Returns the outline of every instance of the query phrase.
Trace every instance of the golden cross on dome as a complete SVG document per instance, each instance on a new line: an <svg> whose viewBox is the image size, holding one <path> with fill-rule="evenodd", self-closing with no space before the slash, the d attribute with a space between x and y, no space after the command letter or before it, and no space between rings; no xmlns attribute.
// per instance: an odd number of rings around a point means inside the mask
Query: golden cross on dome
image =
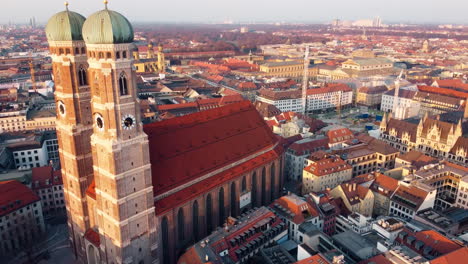
<svg viewBox="0 0 468 264"><path fill-rule="evenodd" d="M67 12L68 10L69 2L67 1L65 1L64 4L66 8Z"/></svg>
<svg viewBox="0 0 468 264"><path fill-rule="evenodd" d="M103 1L105 5L105 7L107 10L108 0L105 0Z"/></svg>

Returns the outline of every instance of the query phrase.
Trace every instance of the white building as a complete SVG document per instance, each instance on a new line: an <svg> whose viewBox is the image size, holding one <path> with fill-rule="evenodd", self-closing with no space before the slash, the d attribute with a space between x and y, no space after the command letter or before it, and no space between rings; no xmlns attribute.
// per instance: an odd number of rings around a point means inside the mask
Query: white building
<svg viewBox="0 0 468 264"><path fill-rule="evenodd" d="M431 188L428 186L422 186L418 184L420 186L411 185L401 182L397 189L392 195L390 199L390 206L389 211L391 215L407 219L413 219L416 213L422 210L429 208L433 208L435 203L436 197L437 192L435 188Z"/></svg>
<svg viewBox="0 0 468 264"><path fill-rule="evenodd" d="M288 179L298 181L302 181L303 170L307 165L307 160L311 153L321 150L325 150L328 149L328 138L321 137L323 138L314 138L316 139L309 138L298 141L292 144L287 150L285 156L285 172Z"/></svg>
<svg viewBox="0 0 468 264"><path fill-rule="evenodd" d="M280 111L285 112L293 111L294 112L302 112L302 106L301 91L299 90L276 91L264 89L261 89L256 97L256 100L276 106Z"/></svg>
<svg viewBox="0 0 468 264"><path fill-rule="evenodd" d="M307 92L307 112L316 111L339 107L344 107L352 104L353 96L353 92L351 88L345 84L330 84L326 87L317 88L309 89Z"/></svg>
<svg viewBox="0 0 468 264"><path fill-rule="evenodd" d="M34 192L24 185L17 181L8 181L0 182L0 238L0 255L11 255L24 249L32 247L36 242L40 240L45 231L45 227L40 199Z"/></svg>
<svg viewBox="0 0 468 264"><path fill-rule="evenodd" d="M381 110L385 112L392 112L394 116L398 114L398 119L402 119L419 116L420 107L420 103L413 100L414 96L416 95L416 91L408 90L400 87L398 95L398 102L395 102L395 89L388 91L382 95ZM397 108L398 113L393 113L395 104L399 106Z"/></svg>
<svg viewBox="0 0 468 264"><path fill-rule="evenodd" d="M372 227L373 219L369 216L365 216L358 213L353 213L347 217L340 215L339 214L336 218L336 225L335 223L336 232L339 233L351 230L359 234L363 234L368 232L371 231Z"/></svg>
<svg viewBox="0 0 468 264"><path fill-rule="evenodd" d="M344 84L333 83L321 88L314 88L308 89L306 106L308 112L313 111L317 111L340 107L344 107L352 104L353 96L353 91L348 85ZM273 90L261 89L255 100L274 105L283 112L293 111L294 112L302 112L302 95L300 90L275 91Z"/></svg>
<svg viewBox="0 0 468 264"><path fill-rule="evenodd" d="M59 162L58 144L55 132L49 131L44 131L41 135L29 134L24 137L12 137L5 140L5 146L9 148L12 154L14 162L16 168L29 168L47 166L51 161L55 163Z"/></svg>

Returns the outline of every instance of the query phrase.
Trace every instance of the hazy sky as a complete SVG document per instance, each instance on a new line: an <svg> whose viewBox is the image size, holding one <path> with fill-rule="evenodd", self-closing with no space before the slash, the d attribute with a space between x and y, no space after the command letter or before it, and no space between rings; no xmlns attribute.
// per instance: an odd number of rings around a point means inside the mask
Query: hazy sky
<svg viewBox="0 0 468 264"><path fill-rule="evenodd" d="M120 12L127 16L131 22L221 22L228 19L245 22L284 21L328 22L335 18L345 20L352 20L369 18L380 16L384 22L455 23L468 24L468 0L314 0L164 0L109 0L109 8ZM38 22L44 23L53 14L64 9L63 0L0 0L2 2L0 10L0 24L11 20L17 23L26 23L30 17L35 16ZM70 0L70 10L76 11L86 16L103 8L102 0Z"/></svg>

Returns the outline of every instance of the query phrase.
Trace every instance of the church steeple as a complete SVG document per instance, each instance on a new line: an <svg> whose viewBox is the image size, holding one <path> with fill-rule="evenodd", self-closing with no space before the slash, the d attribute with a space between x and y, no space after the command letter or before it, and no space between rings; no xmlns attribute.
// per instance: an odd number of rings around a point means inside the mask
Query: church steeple
<svg viewBox="0 0 468 264"><path fill-rule="evenodd" d="M151 41L148 43L147 50L148 48L147 54L147 58L150 59L155 58L154 49L153 43Z"/></svg>
<svg viewBox="0 0 468 264"><path fill-rule="evenodd" d="M80 258L86 258L86 253L84 249L83 238L86 231L91 225L87 208L86 189L93 179L92 163L90 139L92 132L92 124L89 89L87 51L82 35L82 28L85 18L76 12L70 11L66 2L64 11L57 13L49 19L45 30L49 45L55 85L55 97L57 109L57 119L56 126L60 155L61 170L64 188L64 196L66 204L70 241L73 252Z"/></svg>
<svg viewBox="0 0 468 264"><path fill-rule="evenodd" d="M106 263L153 263L157 249L156 222L153 198L153 186L151 178L151 167L149 159L148 137L143 131L140 109L137 94L135 73L133 69L134 60L132 54L135 48L133 42L133 27L124 16L107 8L90 16L86 21L83 27L83 35L88 47L88 51L91 55L88 60L90 66L92 106L92 113L94 129L91 141L96 194L96 224L99 234L101 255L106 257ZM95 25L102 25L97 31Z"/></svg>

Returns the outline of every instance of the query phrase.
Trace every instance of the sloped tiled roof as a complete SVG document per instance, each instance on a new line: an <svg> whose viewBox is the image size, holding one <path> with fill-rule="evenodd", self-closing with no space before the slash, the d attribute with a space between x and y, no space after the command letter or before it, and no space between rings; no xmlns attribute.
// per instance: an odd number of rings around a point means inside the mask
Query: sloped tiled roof
<svg viewBox="0 0 468 264"><path fill-rule="evenodd" d="M437 258L430 261L430 264L456 264L461 263L462 260L468 261L468 249L467 247L463 247L461 248L453 251L447 254L441 256Z"/></svg>
<svg viewBox="0 0 468 264"><path fill-rule="evenodd" d="M3 216L35 202L41 199L29 188L18 181L14 180L10 181L6 181L0 182L0 216Z"/></svg>
<svg viewBox="0 0 468 264"><path fill-rule="evenodd" d="M316 176L322 176L327 175L332 173L336 173L341 171L350 170L352 169L351 165L350 165L339 157L334 157L336 158L326 158L313 163L308 166L303 170L305 170L312 174Z"/></svg>
<svg viewBox="0 0 468 264"><path fill-rule="evenodd" d="M410 141L412 142L416 142L416 140L417 124L415 124L401 120L393 119L393 118L388 121L388 122L385 133L388 134L391 129L395 129L398 138L402 138L404 133L407 132L410 136Z"/></svg>
<svg viewBox="0 0 468 264"><path fill-rule="evenodd" d="M188 115L145 125L144 130L148 136L150 149L150 159L152 167L154 189L156 195L164 192L216 169L230 164L249 155L273 146L278 141L251 103L247 101L233 104Z"/></svg>

